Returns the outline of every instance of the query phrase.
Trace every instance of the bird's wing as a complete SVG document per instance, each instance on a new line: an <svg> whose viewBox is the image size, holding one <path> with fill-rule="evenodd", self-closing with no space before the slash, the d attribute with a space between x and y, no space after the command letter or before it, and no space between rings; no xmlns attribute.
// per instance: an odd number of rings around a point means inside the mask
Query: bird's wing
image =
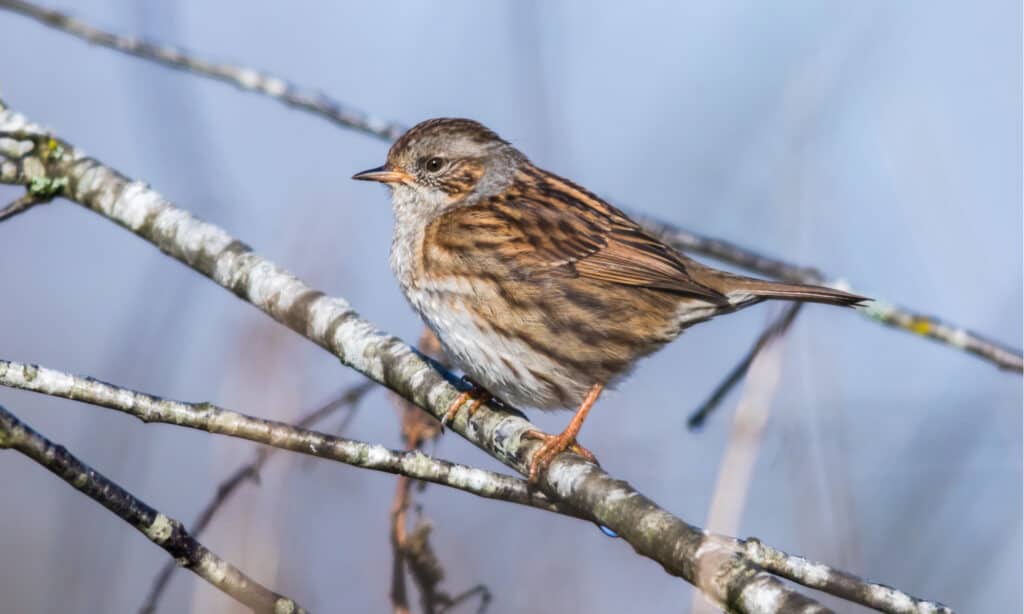
<svg viewBox="0 0 1024 614"><path fill-rule="evenodd" d="M478 205L454 209L442 215L430 225L426 244L437 250L434 256L446 255L468 266L493 275L507 274L523 279L540 279L551 276L569 276L622 285L655 289L699 298L718 304L728 304L727 298L716 290L698 282L690 274L687 267L700 267L646 232L622 212L568 181L545 174L542 182L527 182L530 188L514 190ZM429 248L425 254L425 262L432 260Z"/></svg>

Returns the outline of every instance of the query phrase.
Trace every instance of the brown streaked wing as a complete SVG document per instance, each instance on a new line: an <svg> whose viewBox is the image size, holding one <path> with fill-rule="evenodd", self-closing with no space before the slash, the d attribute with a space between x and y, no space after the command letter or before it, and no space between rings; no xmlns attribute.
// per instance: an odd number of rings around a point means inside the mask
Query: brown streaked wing
<svg viewBox="0 0 1024 614"><path fill-rule="evenodd" d="M688 272L685 258L644 231L620 211L570 182L544 173L542 181L535 175L516 182L510 189L513 198L494 198L481 204L452 210L431 223L427 233L427 266L432 259L430 252L437 248L446 249L464 263L472 262L474 269L491 272L506 271L522 279L537 278L547 275L577 276L615 284L660 290L696 297L718 304L729 302L722 294L694 280Z"/></svg>

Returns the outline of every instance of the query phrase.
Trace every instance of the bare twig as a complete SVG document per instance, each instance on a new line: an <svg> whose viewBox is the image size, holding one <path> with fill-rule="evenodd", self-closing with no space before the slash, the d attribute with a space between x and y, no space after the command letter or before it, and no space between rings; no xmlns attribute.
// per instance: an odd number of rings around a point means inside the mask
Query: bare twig
<svg viewBox="0 0 1024 614"><path fill-rule="evenodd" d="M1001 369L1024 374L1024 357L1019 349L1015 349L966 329L927 315L876 299L855 311L870 319L901 330L925 337L949 346L960 349L992 363ZM831 280L815 268L799 266L754 251L724 240L702 236L669 223L647 217L642 220L646 228L664 239L678 249L702 254L766 276L799 283L824 284L849 290L848 284L837 279Z"/></svg>
<svg viewBox="0 0 1024 614"><path fill-rule="evenodd" d="M706 523L707 529L718 533L733 534L738 533L751 478L780 373L782 357L780 336L773 336L770 341L765 342L751 365L750 373L733 419L733 425L722 457ZM692 614L703 614L712 610L695 595Z"/></svg>
<svg viewBox="0 0 1024 614"><path fill-rule="evenodd" d="M405 452L390 450L382 446L334 436L274 421L253 417L224 409L210 403L188 403L159 398L89 378L81 377L43 367L0 360L0 385L79 401L127 413L147 423L163 423L246 439L278 448L374 470L405 475L422 480L441 484L481 496L574 515L580 514L569 507L552 502L547 495L529 488L521 479L429 457L419 451Z"/></svg>
<svg viewBox="0 0 1024 614"><path fill-rule="evenodd" d="M30 192L27 192L10 203L0 210L0 222L22 213L37 205L47 203L51 201L52 197L48 198L37 195Z"/></svg>
<svg viewBox="0 0 1024 614"><path fill-rule="evenodd" d="M47 178L67 182L62 195L125 227L285 325L333 353L343 363L401 395L440 419L459 392L449 372L418 354L399 339L382 332L361 317L342 298L328 297L259 255L220 228L201 221L163 198L142 182L134 182L62 141L59 145L63 154L39 157L40 143L47 139L40 128L0 103L0 131L35 134L30 147L0 143L0 183L25 184L23 169L29 162L43 169ZM528 504L575 512L614 531L639 553L660 563L667 572L685 578L721 607L740 613L820 613L829 611L750 563L736 539L707 533L673 516L624 482L611 477L600 468L570 453L554 459L539 484L557 503L530 498ZM482 406L470 421L466 412L455 419L451 429L521 474L525 472L539 444L522 436L535 426L519 415ZM206 413L182 404L162 403L143 397L145 415L192 421L215 433L227 429L235 435L268 437L285 448L305 452L315 433L297 437L292 427L232 414ZM344 458L354 453L356 464L376 469L384 468L422 479L426 456L410 457L376 446L364 447L347 441ZM519 484L508 477L507 491L497 495L490 488L505 475L489 478L485 472L471 474L488 480L480 493L512 501ZM434 461L425 479L451 484L440 476L454 471ZM480 483L458 481L476 493ZM112 403L101 394L98 405ZM480 471L464 467L460 472Z"/></svg>
<svg viewBox="0 0 1024 614"><path fill-rule="evenodd" d="M393 557L391 598L394 614L404 614L410 611L405 578L407 569L419 592L424 614L440 614L475 596L480 595L479 613L485 611L492 596L485 585L478 585L453 597L438 588L445 574L439 558L430 544L429 536L431 525L419 513L411 534L407 529L407 512L412 502L412 480L404 476L399 476L391 512L390 533ZM440 422L431 415L405 400L395 395L400 417L402 439L408 450L419 449L442 434ZM425 328L418 343L419 351L446 367L448 365L438 340L429 328Z"/></svg>
<svg viewBox="0 0 1024 614"><path fill-rule="evenodd" d="M73 487L99 503L145 535L148 539L162 548L180 565L188 569L226 594L257 612L268 614L299 613L305 612L296 602L261 585L205 547L186 531L180 522L157 511L79 460L63 447L50 441L0 406L0 449L13 449L30 458L55 474Z"/></svg>
<svg viewBox="0 0 1024 614"><path fill-rule="evenodd" d="M93 27L63 13L19 0L0 0L0 7L28 16L44 24L68 33L91 43L187 72L204 76L232 85L240 89L269 96L291 106L315 113L341 126L363 132L387 140L394 140L405 131L405 127L369 115L337 102L322 94L301 89L285 80L248 68L203 60L174 47L156 44L130 37L119 36Z"/></svg>
<svg viewBox="0 0 1024 614"><path fill-rule="evenodd" d="M271 447L259 448L252 461L241 467L220 483L213 497L192 525L192 535L198 538L203 534L213 518L237 489L248 480L258 482L261 470L276 449ZM335 398L308 414L297 422L296 426L303 428L314 425L326 417L343 408L349 408L353 411L360 400L375 386L370 382L363 382L345 391ZM139 610L139 614L151 614L157 610L158 603L168 585L176 566L172 560L164 566L153 581L150 591Z"/></svg>
<svg viewBox="0 0 1024 614"><path fill-rule="evenodd" d="M935 614L951 612L950 608L931 602L923 601L904 592L885 585L868 582L840 570L774 549L753 538L743 540L744 551L751 561L766 571L800 584L882 612L897 614Z"/></svg>
<svg viewBox="0 0 1024 614"><path fill-rule="evenodd" d="M412 481L405 476L398 476L395 496L390 513L391 518L390 527L390 539L392 550L392 578L390 596L394 614L410 614L410 609L406 581L404 545L406 540L406 524L405 517L408 505L409 492Z"/></svg>
<svg viewBox="0 0 1024 614"><path fill-rule="evenodd" d="M44 24L96 44L130 55L231 84L241 89L268 96L294 108L321 116L340 126L388 141L394 140L406 130L403 125L373 117L324 95L307 93L283 79L248 68L208 61L179 49L118 35L93 27L59 12L22 0L0 0L0 7L28 16ZM1024 358L1021 351L940 319L876 299L858 311L870 319L960 349L992 363L1002 369L1024 373ZM788 263L723 240L707 237L649 217L642 220L647 229L662 236L678 249L698 253L770 277L805 283L827 283L829 278L816 269Z"/></svg>
<svg viewBox="0 0 1024 614"><path fill-rule="evenodd" d="M734 388L747 372L756 357L768 342L784 334L792 324L799 312L802 304L795 302L788 305L780 316L762 332L748 353L730 372L702 405L692 413L687 422L688 427L692 430L700 429L709 415L717 408L728 393Z"/></svg>

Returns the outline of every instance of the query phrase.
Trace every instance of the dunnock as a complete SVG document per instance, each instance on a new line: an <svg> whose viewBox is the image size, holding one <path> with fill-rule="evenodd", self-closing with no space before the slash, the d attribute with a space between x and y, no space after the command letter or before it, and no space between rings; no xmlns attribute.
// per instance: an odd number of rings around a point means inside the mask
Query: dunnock
<svg viewBox="0 0 1024 614"><path fill-rule="evenodd" d="M471 398L470 415L493 394L512 405L545 409L577 409L568 427L557 437L532 430L527 435L545 442L531 462L530 477L533 481L555 456L569 447L592 461L594 456L576 443L576 435L603 388L628 374L638 359L658 350L691 325L771 298L852 306L866 299L834 289L753 279L716 270L688 258L645 231L628 216L580 186L533 165L521 152L487 128L473 120L440 118L418 124L393 143L385 165L356 174L354 179L382 182L390 187L396 223L389 262L408 300L439 339L450 358L475 386L451 405L446 420Z"/></svg>

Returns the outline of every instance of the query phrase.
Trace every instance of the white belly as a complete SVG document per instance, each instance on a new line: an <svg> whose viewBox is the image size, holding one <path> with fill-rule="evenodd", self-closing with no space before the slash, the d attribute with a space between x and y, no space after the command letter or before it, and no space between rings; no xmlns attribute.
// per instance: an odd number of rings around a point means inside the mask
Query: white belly
<svg viewBox="0 0 1024 614"><path fill-rule="evenodd" d="M406 294L427 325L435 332L452 361L472 380L502 400L515 406L554 409L565 407L564 394L559 394L559 389L573 391L572 397L582 398L585 390L569 376L560 365L535 351L522 341L497 334L486 322L473 317L465 308L464 299L455 294L446 294L442 297L434 293L411 289Z"/></svg>
<svg viewBox="0 0 1024 614"><path fill-rule="evenodd" d="M479 296L476 291L484 291L464 281L431 279L429 292L419 283L416 262L420 256L423 237L423 218L413 212L416 206L396 191L394 203L396 226L390 257L391 267L406 297L428 326L437 336L449 357L468 377L503 401L522 408L556 409L578 404L586 392L586 387L577 383L563 367L535 351L522 341L497 335L484 318L475 318L465 309L465 302L470 300L493 304L491 297Z"/></svg>

